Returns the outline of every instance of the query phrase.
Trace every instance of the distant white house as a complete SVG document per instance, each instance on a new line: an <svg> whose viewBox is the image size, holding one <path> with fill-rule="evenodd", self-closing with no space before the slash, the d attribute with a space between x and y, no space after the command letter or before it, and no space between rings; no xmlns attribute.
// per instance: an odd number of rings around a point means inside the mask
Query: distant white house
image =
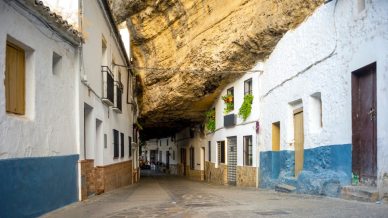
<svg viewBox="0 0 388 218"><path fill-rule="evenodd" d="M80 34L58 14L54 13L39 1L29 0L4 1L0 0L0 82L0 203L0 217L35 217L78 200L77 163L79 158L78 147L78 122L76 108L78 104L78 95L76 82L78 78L78 48L82 41Z"/></svg>
<svg viewBox="0 0 388 218"><path fill-rule="evenodd" d="M259 125L258 119L259 117L259 72L262 68L258 65L253 72L249 72L234 82L227 85L215 102L213 107L215 112L215 129L207 132L206 143L203 145L206 151L206 159L207 163L205 176L208 181L221 184L232 184L240 186L250 186L255 187L257 179L257 148L258 142L257 133ZM251 107L251 112L247 116L245 120L239 113L245 98L247 106ZM251 95L253 99L249 100Z"/></svg>
<svg viewBox="0 0 388 218"><path fill-rule="evenodd" d="M146 164L151 166L153 171L157 168L156 166L157 164L159 169L161 166L163 170L168 173L173 175L177 174L177 159L178 161L177 147L173 137L166 138L156 139L147 140L143 148L144 152L143 155L143 159Z"/></svg>

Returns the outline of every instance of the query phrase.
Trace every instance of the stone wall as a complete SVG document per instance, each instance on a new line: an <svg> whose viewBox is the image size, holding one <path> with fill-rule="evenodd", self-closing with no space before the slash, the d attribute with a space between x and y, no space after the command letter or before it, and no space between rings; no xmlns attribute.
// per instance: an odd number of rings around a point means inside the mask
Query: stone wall
<svg viewBox="0 0 388 218"><path fill-rule="evenodd" d="M88 198L88 196L95 194L99 194L121 187L126 186L138 181L139 173L135 172L133 175L132 168L132 160L104 166L100 166L94 167L94 160L80 160L81 168L81 200L84 200Z"/></svg>
<svg viewBox="0 0 388 218"><path fill-rule="evenodd" d="M256 167L246 166L237 166L237 186L248 187L256 187L257 174L256 173L257 169Z"/></svg>
<svg viewBox="0 0 388 218"><path fill-rule="evenodd" d="M204 171L202 170L192 170L188 167L187 166L187 171L185 172L188 172L187 175L189 178L189 179L199 181L203 181L204 179Z"/></svg>
<svg viewBox="0 0 388 218"><path fill-rule="evenodd" d="M216 184L225 185L227 184L227 165L221 164L220 164L217 169L215 166L215 163L210 162L206 162L205 165L205 175L206 181L212 183Z"/></svg>
<svg viewBox="0 0 388 218"><path fill-rule="evenodd" d="M100 177L96 179L102 181L98 184L100 185L97 189L103 192L105 192L121 187L132 184L132 160L131 160L123 162L104 166L100 166L96 167L97 174Z"/></svg>
<svg viewBox="0 0 388 218"><path fill-rule="evenodd" d="M79 162L81 166L81 200L83 200L87 199L87 197L96 193L96 180L94 164L94 160L81 160Z"/></svg>

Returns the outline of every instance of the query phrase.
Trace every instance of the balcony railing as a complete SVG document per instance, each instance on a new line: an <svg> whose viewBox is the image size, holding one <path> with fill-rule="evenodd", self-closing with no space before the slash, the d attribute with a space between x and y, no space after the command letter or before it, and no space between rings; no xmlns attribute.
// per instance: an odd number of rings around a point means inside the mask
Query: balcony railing
<svg viewBox="0 0 388 218"><path fill-rule="evenodd" d="M115 84L115 100L113 110L119 113L123 112L122 111L122 102L123 88L123 84L122 86L121 82L116 81Z"/></svg>
<svg viewBox="0 0 388 218"><path fill-rule="evenodd" d="M114 104L114 77L111 71L108 66L102 66L101 68L103 80L103 88L102 101L106 104L110 106L113 106Z"/></svg>

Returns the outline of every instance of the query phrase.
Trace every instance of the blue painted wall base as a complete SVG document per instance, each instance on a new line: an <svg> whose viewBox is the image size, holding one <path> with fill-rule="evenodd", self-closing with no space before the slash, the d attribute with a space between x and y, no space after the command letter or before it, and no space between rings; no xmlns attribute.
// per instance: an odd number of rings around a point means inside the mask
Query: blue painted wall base
<svg viewBox="0 0 388 218"><path fill-rule="evenodd" d="M295 186L298 193L321 195L336 197L339 196L341 186L349 185L351 182L351 172L352 166L351 159L351 144L346 144L342 145L333 145L323 146L311 149L304 149L304 165L303 170L297 178L294 177L294 168L295 164L294 157L294 151L269 151L260 153L260 188L274 188L277 184L284 183Z"/></svg>
<svg viewBox="0 0 388 218"><path fill-rule="evenodd" d="M0 160L0 217L35 217L74 202L78 200L78 184L77 180L78 172L77 164L79 157L78 155L71 155L67 156L27 158L10 159Z"/></svg>

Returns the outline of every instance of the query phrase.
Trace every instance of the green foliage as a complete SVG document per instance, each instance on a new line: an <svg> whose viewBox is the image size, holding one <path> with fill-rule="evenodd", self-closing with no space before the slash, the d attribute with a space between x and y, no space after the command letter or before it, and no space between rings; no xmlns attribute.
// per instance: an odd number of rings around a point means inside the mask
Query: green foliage
<svg viewBox="0 0 388 218"><path fill-rule="evenodd" d="M222 97L222 98L225 104L224 113L226 114L232 111L233 111L234 107L233 95L227 94L229 95L223 96Z"/></svg>
<svg viewBox="0 0 388 218"><path fill-rule="evenodd" d="M239 110L239 116L245 121L248 117L250 115L252 108L253 96L252 94L248 94L244 96L244 100Z"/></svg>
<svg viewBox="0 0 388 218"><path fill-rule="evenodd" d="M206 126L207 130L211 132L214 132L216 127L215 114L215 108L214 108L210 109L210 110L206 112L206 117L207 121Z"/></svg>

